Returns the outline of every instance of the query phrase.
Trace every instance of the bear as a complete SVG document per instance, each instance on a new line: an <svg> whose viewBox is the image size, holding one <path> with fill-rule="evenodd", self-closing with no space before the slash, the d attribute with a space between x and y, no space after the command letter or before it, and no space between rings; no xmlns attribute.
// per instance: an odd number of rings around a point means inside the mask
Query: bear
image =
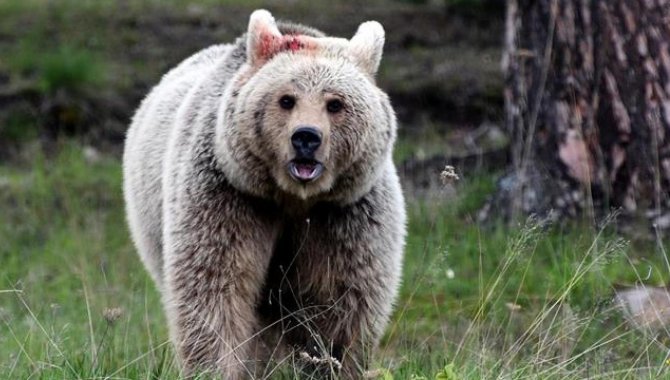
<svg viewBox="0 0 670 380"><path fill-rule="evenodd" d="M133 242L160 295L180 367L186 375L210 371L226 379L266 377L270 361L292 360L302 373L322 378L361 378L388 323L400 285L406 233L405 202L392 155L397 132L396 117L388 97L375 82L385 40L384 28L374 20L361 23L352 39L332 37L304 25L276 21L267 10L256 10L250 16L247 32L233 43L216 45L200 51L169 71L144 99L134 115L126 137L123 159L123 187L128 224Z"/></svg>

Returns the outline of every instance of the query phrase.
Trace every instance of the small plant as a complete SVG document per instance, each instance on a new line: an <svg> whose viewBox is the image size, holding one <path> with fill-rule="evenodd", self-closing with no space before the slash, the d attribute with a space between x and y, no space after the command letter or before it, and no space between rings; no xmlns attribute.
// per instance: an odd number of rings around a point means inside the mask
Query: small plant
<svg viewBox="0 0 670 380"><path fill-rule="evenodd" d="M435 379L438 380L459 380L462 378L457 373L455 369L455 364L451 363L446 365L445 366L441 371L436 374Z"/></svg>
<svg viewBox="0 0 670 380"><path fill-rule="evenodd" d="M102 62L91 52L80 48L64 45L54 50L47 50L29 41L23 41L18 49L18 53L14 55L10 63L12 69L20 76L34 80L39 90L45 93L54 93L61 89L70 92L76 92L103 84L105 80L105 70Z"/></svg>
<svg viewBox="0 0 670 380"><path fill-rule="evenodd" d="M87 87L91 87L101 83L103 79L104 72L99 61L93 55L87 51L65 46L53 52L45 54L39 69L40 79L39 85L44 91L52 93L59 89L63 89L77 91Z"/></svg>

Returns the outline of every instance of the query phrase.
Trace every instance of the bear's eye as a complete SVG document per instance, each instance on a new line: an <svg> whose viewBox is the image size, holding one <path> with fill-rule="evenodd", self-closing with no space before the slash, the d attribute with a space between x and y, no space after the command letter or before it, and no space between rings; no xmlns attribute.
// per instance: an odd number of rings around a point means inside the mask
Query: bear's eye
<svg viewBox="0 0 670 380"><path fill-rule="evenodd" d="M327 111L331 113L336 113L342 110L343 106L342 102L339 100L335 99L327 102Z"/></svg>
<svg viewBox="0 0 670 380"><path fill-rule="evenodd" d="M280 98L279 103L280 107L287 110L291 110L295 105L295 98L289 95L285 95Z"/></svg>

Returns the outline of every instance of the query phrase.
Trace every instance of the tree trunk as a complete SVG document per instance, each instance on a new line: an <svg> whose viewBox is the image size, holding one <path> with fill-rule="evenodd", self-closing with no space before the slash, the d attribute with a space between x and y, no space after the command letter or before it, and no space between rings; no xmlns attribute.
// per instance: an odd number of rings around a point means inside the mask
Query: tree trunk
<svg viewBox="0 0 670 380"><path fill-rule="evenodd" d="M499 190L490 204L508 217L519 214L552 215L557 218L595 211L597 216L618 208L631 215L644 215L662 227L670 227L670 196L670 0L508 0L503 67L506 76L505 97L505 123L512 140L513 171L499 182Z"/></svg>

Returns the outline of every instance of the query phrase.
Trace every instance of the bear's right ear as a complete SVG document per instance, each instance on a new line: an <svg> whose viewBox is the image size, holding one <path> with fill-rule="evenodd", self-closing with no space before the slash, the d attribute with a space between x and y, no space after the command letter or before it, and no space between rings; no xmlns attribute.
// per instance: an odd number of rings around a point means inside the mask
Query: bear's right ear
<svg viewBox="0 0 670 380"><path fill-rule="evenodd" d="M385 39L385 33L383 27L377 21L367 21L360 25L356 33L349 42L349 50L356 63L366 72L371 76L374 77L379 67L382 55Z"/></svg>
<svg viewBox="0 0 670 380"><path fill-rule="evenodd" d="M261 9L255 11L251 14L248 27L247 46L247 62L253 66L260 66L271 58L277 51L277 47L282 39L282 35L278 29L274 17L266 10Z"/></svg>

